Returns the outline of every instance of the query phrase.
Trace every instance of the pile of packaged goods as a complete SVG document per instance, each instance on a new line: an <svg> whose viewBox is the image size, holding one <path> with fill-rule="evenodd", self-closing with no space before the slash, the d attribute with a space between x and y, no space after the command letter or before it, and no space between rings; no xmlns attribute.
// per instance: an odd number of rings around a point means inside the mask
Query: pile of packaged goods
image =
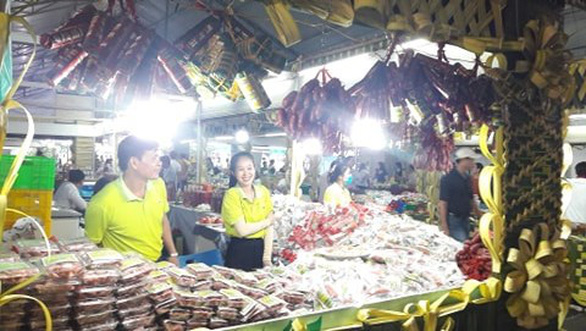
<svg viewBox="0 0 586 331"><path fill-rule="evenodd" d="M386 211L393 214L404 214L420 221L424 221L430 216L427 208L429 201L428 197L426 195L418 193L407 193L395 195L387 191L371 190L367 190L366 195L372 200L375 205L383 206Z"/></svg>

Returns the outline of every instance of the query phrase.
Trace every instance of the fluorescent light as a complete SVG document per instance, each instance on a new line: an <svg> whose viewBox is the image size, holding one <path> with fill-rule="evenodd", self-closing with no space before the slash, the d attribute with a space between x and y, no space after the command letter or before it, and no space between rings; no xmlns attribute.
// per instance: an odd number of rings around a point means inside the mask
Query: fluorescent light
<svg viewBox="0 0 586 331"><path fill-rule="evenodd" d="M282 132L278 133L269 133L259 136L260 137L282 137L286 136L286 133Z"/></svg>
<svg viewBox="0 0 586 331"><path fill-rule="evenodd" d="M234 139L234 137L232 136L218 136L213 138L215 140L224 141L228 141Z"/></svg>
<svg viewBox="0 0 586 331"><path fill-rule="evenodd" d="M247 131L243 130L239 130L235 135L235 139L238 144L243 144L248 142L250 138L249 134Z"/></svg>

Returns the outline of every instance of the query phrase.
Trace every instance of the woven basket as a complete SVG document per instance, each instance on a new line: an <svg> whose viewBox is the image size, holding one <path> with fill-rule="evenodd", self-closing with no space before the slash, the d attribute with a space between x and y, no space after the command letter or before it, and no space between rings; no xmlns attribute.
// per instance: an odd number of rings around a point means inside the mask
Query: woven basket
<svg viewBox="0 0 586 331"><path fill-rule="evenodd" d="M586 238L581 236L571 236L568 242L569 252L569 256L571 264L570 278L573 286L572 291L572 296L574 300L582 306L586 306Z"/></svg>

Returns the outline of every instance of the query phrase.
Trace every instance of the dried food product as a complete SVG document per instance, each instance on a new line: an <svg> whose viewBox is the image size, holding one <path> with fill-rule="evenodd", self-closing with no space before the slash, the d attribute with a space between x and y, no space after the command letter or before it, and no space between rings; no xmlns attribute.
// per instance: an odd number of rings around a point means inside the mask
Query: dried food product
<svg viewBox="0 0 586 331"><path fill-rule="evenodd" d="M255 287L260 289L270 294L274 293L282 287L280 283L277 280L273 279L268 279L268 278L258 282L255 286Z"/></svg>
<svg viewBox="0 0 586 331"><path fill-rule="evenodd" d="M169 315L170 319L175 320L181 321L185 321L189 320L192 316L192 311L191 309L181 308L174 308L170 310Z"/></svg>
<svg viewBox="0 0 586 331"><path fill-rule="evenodd" d="M201 301L203 301L204 305L208 307L217 307L219 306L224 302L225 298L221 293L213 291L197 291L199 292L194 292L194 295Z"/></svg>
<svg viewBox="0 0 586 331"><path fill-rule="evenodd" d="M174 298L173 288L170 284L166 283L152 283L147 286L147 291L149 294L151 299L155 304L167 301L170 299Z"/></svg>
<svg viewBox="0 0 586 331"><path fill-rule="evenodd" d="M186 322L187 329L192 330L190 329L206 328L208 326L209 322L208 320L191 319Z"/></svg>
<svg viewBox="0 0 586 331"><path fill-rule="evenodd" d="M236 289L242 293L250 297L255 299L259 299L267 295L269 293L261 289L246 286L241 284L236 284Z"/></svg>
<svg viewBox="0 0 586 331"><path fill-rule="evenodd" d="M0 251L0 263L3 262L15 262L20 261L20 257L17 253L9 251Z"/></svg>
<svg viewBox="0 0 586 331"><path fill-rule="evenodd" d="M71 328L71 322L69 316L53 316L52 322L54 330L66 330ZM45 329L46 323L45 319L44 318L33 319L29 322L32 330L40 330Z"/></svg>
<svg viewBox="0 0 586 331"><path fill-rule="evenodd" d="M75 308L77 314L89 314L96 313L113 309L113 305L116 300L112 298L108 299L94 299L83 301L78 302Z"/></svg>
<svg viewBox="0 0 586 331"><path fill-rule="evenodd" d="M208 280L212 277L213 271L213 269L207 265L203 263L194 263L186 265L186 270L196 276L199 281Z"/></svg>
<svg viewBox="0 0 586 331"><path fill-rule="evenodd" d="M57 294L70 293L76 290L80 285L80 281L73 279L68 279L62 280L54 279L47 277L42 277L30 285L34 292L39 294L42 296Z"/></svg>
<svg viewBox="0 0 586 331"><path fill-rule="evenodd" d="M166 271L171 268L176 268L178 267L174 264L168 261L162 261L155 263L157 269L162 271Z"/></svg>
<svg viewBox="0 0 586 331"><path fill-rule="evenodd" d="M124 259L120 266L121 277L121 281L126 284L131 283L143 278L155 269L152 263L140 257L132 257Z"/></svg>
<svg viewBox="0 0 586 331"><path fill-rule="evenodd" d="M149 294L147 292L143 292L133 296L121 299L120 298L116 301L116 305L119 310L131 309L129 308L140 306L148 303Z"/></svg>
<svg viewBox="0 0 586 331"><path fill-rule="evenodd" d="M0 329L4 331L21 331L26 325L27 324L23 321L0 321Z"/></svg>
<svg viewBox="0 0 586 331"><path fill-rule="evenodd" d="M115 330L118 325L118 321L113 318L111 319L103 322L103 323L86 326L81 327L76 330L80 331L110 331Z"/></svg>
<svg viewBox="0 0 586 331"><path fill-rule="evenodd" d="M51 254L58 254L60 251L58 245L53 242L49 242L49 249L47 246L45 241L41 239L32 239L30 240L19 240L15 243L13 247L16 252L23 258L43 257L47 256L50 250Z"/></svg>
<svg viewBox="0 0 586 331"><path fill-rule="evenodd" d="M211 290L212 288L213 282L211 281L201 281L199 282L198 282L193 286L190 288L194 291Z"/></svg>
<svg viewBox="0 0 586 331"><path fill-rule="evenodd" d="M184 269L179 268L175 267L173 268L168 268L166 271L175 283L180 286L185 287L191 287L198 283L198 278L194 275Z"/></svg>
<svg viewBox="0 0 586 331"><path fill-rule="evenodd" d="M144 304L126 309L122 310L119 310L117 314L122 319L130 318L135 316L148 314L152 312L153 308L151 304L149 303L144 303Z"/></svg>
<svg viewBox="0 0 586 331"><path fill-rule="evenodd" d="M112 297L115 293L116 288L112 286L101 286L99 287L84 287L77 290L77 296L79 300L95 299L97 298Z"/></svg>
<svg viewBox="0 0 586 331"><path fill-rule="evenodd" d="M306 299L306 295L300 292L294 291L286 290L281 292L278 296L279 297L285 301L290 304L299 304L303 303Z"/></svg>
<svg viewBox="0 0 586 331"><path fill-rule="evenodd" d="M122 286L117 288L117 296L120 298L126 298L131 297L139 293L145 288L146 284L145 282L141 281L142 282L138 282Z"/></svg>
<svg viewBox="0 0 586 331"><path fill-rule="evenodd" d="M177 302L177 303L180 307L193 308L201 306L204 304L204 298L201 297L194 293L188 291L180 290L176 290L174 291Z"/></svg>
<svg viewBox="0 0 586 331"><path fill-rule="evenodd" d="M225 302L224 302L226 306L233 308L241 309L245 307L247 303L246 298L245 300L245 295L238 291L239 290L231 289L223 289L219 291L226 298Z"/></svg>
<svg viewBox="0 0 586 331"><path fill-rule="evenodd" d="M247 286L254 286L258 281L258 279L251 273L238 270L234 272L234 280L237 282Z"/></svg>
<svg viewBox="0 0 586 331"><path fill-rule="evenodd" d="M166 320L163 322L164 330L167 331L184 331L186 328L186 324L184 321Z"/></svg>
<svg viewBox="0 0 586 331"><path fill-rule="evenodd" d="M42 258L41 260L42 264L48 275L53 278L60 279L68 279L77 277L83 270L84 268L83 264L75 253L61 253Z"/></svg>
<svg viewBox="0 0 586 331"><path fill-rule="evenodd" d="M170 310L171 309L177 305L177 300L175 297L164 302L155 305L155 311L157 315L162 315L167 314Z"/></svg>
<svg viewBox="0 0 586 331"><path fill-rule="evenodd" d="M229 325L229 323L227 320L215 317L211 318L209 323L209 327L213 329L216 328L220 328L225 327Z"/></svg>
<svg viewBox="0 0 586 331"><path fill-rule="evenodd" d="M80 326L91 326L97 324L106 322L112 320L114 316L115 310L111 309L107 309L109 310L100 311L93 313L83 314L79 314L74 318Z"/></svg>
<svg viewBox="0 0 586 331"><path fill-rule="evenodd" d="M192 309L193 318L190 320L198 320L202 321L203 320L208 321L215 313L213 309L208 307L197 307Z"/></svg>
<svg viewBox="0 0 586 331"><path fill-rule="evenodd" d="M17 284L39 273L40 272L38 268L27 262L21 261L15 262L0 262L0 282L4 286Z"/></svg>
<svg viewBox="0 0 586 331"><path fill-rule="evenodd" d="M85 252L82 256L82 258L86 264L86 267L90 269L97 268L104 268L119 267L124 259L123 255L113 249L105 248L94 250L95 251Z"/></svg>
<svg viewBox="0 0 586 331"><path fill-rule="evenodd" d="M218 291L218 290L232 288L233 286L231 281L219 275L212 277L212 289Z"/></svg>
<svg viewBox="0 0 586 331"><path fill-rule="evenodd" d="M212 269L216 271L221 275L227 279L234 279L234 277L236 270L221 266L215 265L216 266L212 266Z"/></svg>
<svg viewBox="0 0 586 331"><path fill-rule="evenodd" d="M219 307L216 313L217 317L223 319L230 321L233 321L238 319L239 315L239 311L236 309L228 307Z"/></svg>
<svg viewBox="0 0 586 331"><path fill-rule="evenodd" d="M286 306L286 302L276 297L271 295L268 295L258 300L259 303L263 305L271 312L276 312Z"/></svg>
<svg viewBox="0 0 586 331"><path fill-rule="evenodd" d="M70 303L67 303L63 305L51 305L47 307L51 313L51 316L56 317L69 316L72 310L72 307ZM44 318L44 312L37 304L31 306L30 312L32 318ZM23 310L23 314L25 313Z"/></svg>
<svg viewBox="0 0 586 331"><path fill-rule="evenodd" d="M59 245L62 251L67 252L86 252L98 249L97 245L90 240L86 237L80 237L82 238L64 239L59 241Z"/></svg>
<svg viewBox="0 0 586 331"><path fill-rule="evenodd" d="M139 328L144 327L149 327L153 325L155 321L155 316L152 314L144 314L146 315L142 315L126 319L120 323L121 327L125 330L133 331Z"/></svg>
<svg viewBox="0 0 586 331"><path fill-rule="evenodd" d="M101 269L88 269L82 274L81 279L83 284L89 286L112 285L117 283L120 278L120 273L118 269L112 268L105 268Z"/></svg>
<svg viewBox="0 0 586 331"><path fill-rule="evenodd" d="M155 269L148 274L148 278L153 282L158 282L165 283L170 281L171 279L169 275L165 272L161 270L157 269Z"/></svg>

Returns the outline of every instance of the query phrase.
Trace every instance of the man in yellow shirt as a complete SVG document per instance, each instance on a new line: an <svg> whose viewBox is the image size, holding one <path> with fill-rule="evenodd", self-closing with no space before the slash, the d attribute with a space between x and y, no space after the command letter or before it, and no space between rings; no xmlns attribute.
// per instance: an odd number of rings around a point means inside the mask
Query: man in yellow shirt
<svg viewBox="0 0 586 331"><path fill-rule="evenodd" d="M132 251L137 252L152 261L160 259L163 243L170 255L169 261L178 265L177 254L172 237L171 228L166 215L169 209L164 182L159 177L161 166L157 143L140 139L134 136L129 136L118 145L118 154L119 166L123 173L119 179L107 185L90 201L86 214L86 234L90 240L104 247L111 248L123 252Z"/></svg>

